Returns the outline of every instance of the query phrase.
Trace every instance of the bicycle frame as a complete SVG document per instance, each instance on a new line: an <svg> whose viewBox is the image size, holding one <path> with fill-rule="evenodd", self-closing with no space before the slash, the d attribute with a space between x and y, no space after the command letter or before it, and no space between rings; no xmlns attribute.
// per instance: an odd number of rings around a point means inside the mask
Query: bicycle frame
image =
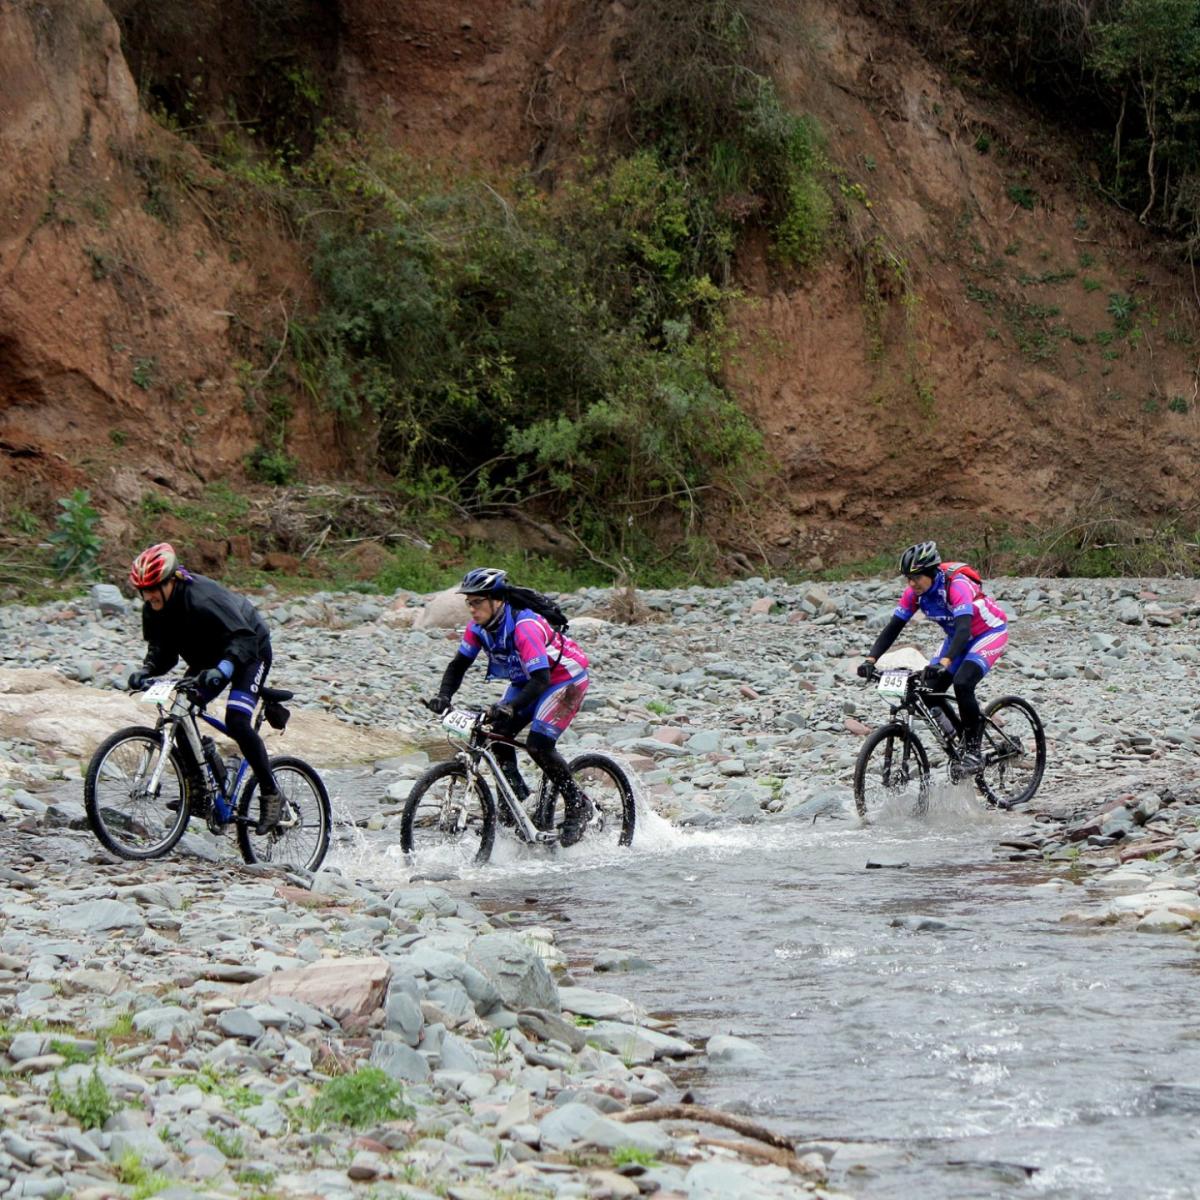
<svg viewBox="0 0 1200 1200"><path fill-rule="evenodd" d="M957 757L957 750L935 717L926 697L933 694L922 689L917 682L915 675L910 677L904 698L890 706L891 719L902 723L911 730L914 722L914 717L918 717L929 730L938 745L951 758ZM884 673L877 670L871 679L876 680Z"/></svg>
<svg viewBox="0 0 1200 1200"><path fill-rule="evenodd" d="M159 703L160 716L155 729L163 733L162 752L147 785L148 791L156 795L160 787L161 775L168 760L177 735L181 729L202 779L211 786L211 795L213 800L211 823L221 826L237 821L236 804L249 768L244 758L240 759L232 785L227 782L228 792L223 791L207 767L197 719L202 720L223 734L228 732L222 721L197 708L185 689L176 684L169 708ZM255 729L261 724L261 702L256 710Z"/></svg>
<svg viewBox="0 0 1200 1200"><path fill-rule="evenodd" d="M473 782L482 775L479 765L481 760L485 763L496 786L496 790L512 818L521 840L533 844L555 842L558 837L552 832L545 832L537 829L506 777L489 745L489 741L511 746L529 753L526 743L487 732L482 727L483 711L455 710L473 718L467 745L460 747L455 757L464 767ZM548 781L543 773L539 790L539 800L543 797Z"/></svg>

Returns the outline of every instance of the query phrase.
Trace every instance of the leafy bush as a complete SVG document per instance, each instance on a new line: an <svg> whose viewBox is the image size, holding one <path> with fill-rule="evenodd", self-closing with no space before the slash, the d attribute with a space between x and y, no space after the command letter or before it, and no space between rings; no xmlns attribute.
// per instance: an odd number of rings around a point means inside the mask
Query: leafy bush
<svg viewBox="0 0 1200 1200"><path fill-rule="evenodd" d="M972 70L1005 80L1024 98L1032 98L1057 115L1068 114L1073 126L1091 129L1104 192L1144 221L1176 239L1185 257L1194 258L1200 246L1200 89L1200 7L1192 0L875 0L913 28L933 48Z"/></svg>
<svg viewBox="0 0 1200 1200"><path fill-rule="evenodd" d="M50 1109L63 1112L79 1123L82 1129L100 1128L119 1108L101 1078L94 1068L90 1075L72 1091L64 1090L57 1075L51 1086L48 1097Z"/></svg>
<svg viewBox="0 0 1200 1200"><path fill-rule="evenodd" d="M724 279L737 227L751 220L770 229L777 254L801 266L813 260L823 243L833 208L823 178L828 169L814 121L787 113L758 44L763 33L797 35L787 25L786 8L763 0L658 0L633 7L628 35L619 51L625 58L622 74L629 96L626 120L633 145L651 146L664 164L690 187L692 208L704 216L702 248L706 270Z"/></svg>
<svg viewBox="0 0 1200 1200"><path fill-rule="evenodd" d="M100 517L90 501L90 491L77 488L71 495L57 500L61 510L56 519L56 527L48 539L54 550L52 562L61 577L73 572L87 578L95 574L102 543L96 530Z"/></svg>
<svg viewBox="0 0 1200 1200"><path fill-rule="evenodd" d="M538 498L604 543L626 545L632 519L681 512L696 516L703 493L750 461L758 448L758 435L716 379L725 343L720 307L728 295L703 272L694 249L696 233L681 184L650 154L622 159L552 199L524 192L507 202L484 184L432 185L396 155L360 160L350 146L330 142L315 159L298 202L315 213L314 272L322 293L322 308L293 338L305 384L346 419L374 432L380 465L403 478L419 480L440 472L454 490L450 498L482 509Z"/></svg>
<svg viewBox="0 0 1200 1200"><path fill-rule="evenodd" d="M403 1101L403 1086L378 1068L365 1066L353 1074L336 1077L325 1083L310 1109L312 1123L317 1126L327 1123L357 1127L414 1115L415 1110Z"/></svg>

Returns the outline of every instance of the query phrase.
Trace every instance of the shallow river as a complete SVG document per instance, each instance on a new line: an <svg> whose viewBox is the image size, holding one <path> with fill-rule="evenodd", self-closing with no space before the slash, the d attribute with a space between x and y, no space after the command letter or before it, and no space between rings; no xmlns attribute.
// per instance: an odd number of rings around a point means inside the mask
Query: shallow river
<svg viewBox="0 0 1200 1200"><path fill-rule="evenodd" d="M952 795L937 797L929 824L889 821L865 830L849 823L787 824L689 832L644 819L633 849L598 858L584 846L556 854L497 844L497 862L463 881L477 898L512 908L533 897L538 908L570 917L556 929L561 948L584 961L601 948L634 952L655 964L647 973L580 976L586 985L626 994L653 1012L670 1014L693 1040L724 1031L751 1039L767 1053L758 1066L697 1071L687 1079L698 1100L746 1113L799 1140L860 1140L871 1145L842 1151L835 1165L867 1164L835 1178L854 1195L930 1199L998 1196L1200 1198L1200 959L1186 938L1062 924L1059 915L1089 901L1086 887L1030 890L1048 877L1040 867L991 863L992 848L1009 823ZM383 877L399 866L376 841L366 857ZM933 917L950 927L921 931L892 924L902 917Z"/></svg>

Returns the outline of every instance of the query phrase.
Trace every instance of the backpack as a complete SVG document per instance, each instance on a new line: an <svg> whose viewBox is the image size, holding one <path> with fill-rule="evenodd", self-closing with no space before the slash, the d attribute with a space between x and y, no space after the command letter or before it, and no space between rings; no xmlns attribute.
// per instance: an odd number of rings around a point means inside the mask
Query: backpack
<svg viewBox="0 0 1200 1200"><path fill-rule="evenodd" d="M982 588L983 580L977 569L965 563L959 562L941 562L938 567L945 574L948 586L956 578L961 576L966 578Z"/></svg>
<svg viewBox="0 0 1200 1200"><path fill-rule="evenodd" d="M505 598L515 612L527 609L544 618L560 637L566 632L569 623L568 619L558 603L541 593L532 589L512 586L506 586L505 591Z"/></svg>

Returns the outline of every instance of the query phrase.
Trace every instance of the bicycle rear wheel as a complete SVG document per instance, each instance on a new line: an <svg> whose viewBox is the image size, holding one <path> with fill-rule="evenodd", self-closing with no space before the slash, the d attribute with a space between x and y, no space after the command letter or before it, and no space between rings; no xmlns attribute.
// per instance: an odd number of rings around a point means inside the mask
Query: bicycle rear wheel
<svg viewBox="0 0 1200 1200"><path fill-rule="evenodd" d="M482 777L470 778L463 763L454 760L435 765L416 781L407 799L401 821L401 848L411 858L420 855L422 864L434 862L458 868L471 864L484 864L489 860L495 839L496 805L490 788Z"/></svg>
<svg viewBox="0 0 1200 1200"><path fill-rule="evenodd" d="M1036 712L1030 704L1019 697L1008 696L992 701L984 711L984 728L981 748L985 766L976 777L977 788L989 803L1005 809L1031 800L1040 785L1046 767L1046 744L1044 728Z"/></svg>
<svg viewBox="0 0 1200 1200"><path fill-rule="evenodd" d="M869 734L860 751L854 770L854 793L857 812L861 820L868 823L886 809L895 809L918 816L926 814L930 784L930 771L927 753L919 738L905 725L893 722L879 727Z"/></svg>
<svg viewBox="0 0 1200 1200"><path fill-rule="evenodd" d="M257 807L251 804L257 793L257 780L252 776L243 790L238 808L237 839L244 861L248 863L263 863L312 871L318 870L326 855L330 841L332 817L328 794L320 775L308 763L291 756L276 756L269 760L278 791L283 799L283 816L278 829L263 836L256 835Z"/></svg>
<svg viewBox="0 0 1200 1200"><path fill-rule="evenodd" d="M580 755L568 762L574 780L591 802L595 809L583 836L591 845L628 846L632 843L636 821L636 804L633 786L623 767L614 759L603 753L593 752ZM556 787L546 786L535 820L538 829L549 830L556 826L556 817L562 810L561 793Z"/></svg>
<svg viewBox="0 0 1200 1200"><path fill-rule="evenodd" d="M161 774L157 794L148 793L147 786L161 756L164 734L151 728L133 726L117 731L98 747L89 763L84 786L85 807L88 823L98 840L111 852L125 859L143 860L164 856L178 843L186 828L189 816L191 782L177 748L173 748Z"/></svg>

